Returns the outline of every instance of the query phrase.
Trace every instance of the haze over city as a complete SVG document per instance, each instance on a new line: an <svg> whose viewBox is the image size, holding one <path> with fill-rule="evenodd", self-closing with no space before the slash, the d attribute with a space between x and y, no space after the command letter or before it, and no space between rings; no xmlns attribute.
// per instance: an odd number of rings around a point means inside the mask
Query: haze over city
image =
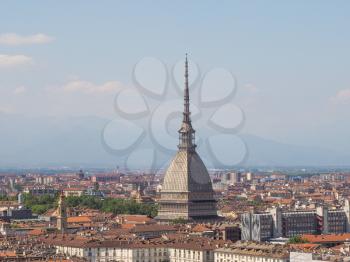
<svg viewBox="0 0 350 262"><path fill-rule="evenodd" d="M328 1L259 2L223 1L219 5L211 1L141 2L142 3L108 1L103 3L79 1L60 3L5 1L2 5L3 13L0 18L1 29L0 36L0 166L4 168L20 166L27 167L69 166L112 167L118 164L118 158L101 147L101 131L108 122L115 118L114 101L117 89L135 87L132 74L135 65L146 57L159 58L171 72L173 65L184 59L184 54L189 53L191 61L195 62L203 75L212 69L223 68L233 73L237 82L234 103L244 111L245 120L239 134L247 144L249 153L245 166L348 166L350 145L347 138L350 128L349 123L350 91L347 70L350 61L347 49L350 39L347 33L349 2L338 0L336 5ZM221 87L219 81L210 91L213 95ZM153 70L152 79L163 77Z"/></svg>
<svg viewBox="0 0 350 262"><path fill-rule="evenodd" d="M1 1L0 30L0 261L103 262L350 262L350 124L349 46L350 2L341 0L329 1L276 1L148 0L62 1Z"/></svg>

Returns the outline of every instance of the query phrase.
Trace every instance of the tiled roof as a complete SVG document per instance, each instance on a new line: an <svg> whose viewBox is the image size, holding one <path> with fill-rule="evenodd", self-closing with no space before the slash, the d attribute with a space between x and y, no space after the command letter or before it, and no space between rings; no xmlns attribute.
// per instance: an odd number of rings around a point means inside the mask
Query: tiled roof
<svg viewBox="0 0 350 262"><path fill-rule="evenodd" d="M34 229L30 231L26 234L33 236L37 236L45 234L45 231L42 229Z"/></svg>
<svg viewBox="0 0 350 262"><path fill-rule="evenodd" d="M145 215L122 215L119 217L121 217L127 222L134 222L145 223L150 221L152 219Z"/></svg>
<svg viewBox="0 0 350 262"><path fill-rule="evenodd" d="M306 250L310 250L315 249L320 246L319 244L307 243L302 243L298 244L290 244L290 247L294 249Z"/></svg>
<svg viewBox="0 0 350 262"><path fill-rule="evenodd" d="M68 217L67 220L68 223L91 223L92 221L90 217L86 216L77 216L73 217Z"/></svg>
<svg viewBox="0 0 350 262"><path fill-rule="evenodd" d="M106 248L110 247L121 248L128 248L132 249L137 248L165 247L170 248L178 248L196 250L213 250L217 247L223 245L223 241L212 240L208 238L200 237L183 237L179 239L172 239L158 238L150 240L132 239L100 239L89 237L90 238L79 237L71 235L56 235L54 236L46 237L41 240L47 244L59 246L86 248Z"/></svg>
<svg viewBox="0 0 350 262"><path fill-rule="evenodd" d="M12 257L16 257L16 252L14 251L0 251L0 258Z"/></svg>
<svg viewBox="0 0 350 262"><path fill-rule="evenodd" d="M232 245L217 249L218 251L236 254L254 256L264 257L271 258L287 258L289 257L289 253L287 249L280 245L263 243L250 242L246 242L240 241L238 242L232 244Z"/></svg>
<svg viewBox="0 0 350 262"><path fill-rule="evenodd" d="M123 229L131 229L135 227L137 225L133 224L122 224L121 227Z"/></svg>
<svg viewBox="0 0 350 262"><path fill-rule="evenodd" d="M201 224L197 224L192 230L194 232L202 232L210 230L212 230L206 226Z"/></svg>
<svg viewBox="0 0 350 262"><path fill-rule="evenodd" d="M342 234L337 234L321 235L317 235L305 234L301 237L311 243L324 243L339 242L343 242L350 239L350 233L346 233Z"/></svg>
<svg viewBox="0 0 350 262"><path fill-rule="evenodd" d="M134 233L148 232L159 231L176 231L176 229L174 226L170 225L153 224L151 225L136 225L131 231Z"/></svg>

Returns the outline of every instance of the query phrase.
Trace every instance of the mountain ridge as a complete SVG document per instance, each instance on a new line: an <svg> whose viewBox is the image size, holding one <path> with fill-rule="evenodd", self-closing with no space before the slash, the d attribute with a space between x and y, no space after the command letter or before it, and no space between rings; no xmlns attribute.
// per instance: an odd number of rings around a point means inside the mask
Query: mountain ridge
<svg viewBox="0 0 350 262"><path fill-rule="evenodd" d="M88 167L115 167L118 163L118 159L106 151L101 142L102 131L109 120L99 117L92 116L72 117L29 117L0 113L0 167L51 167L55 166ZM245 142L248 148L248 157L243 166L346 166L350 165L350 157L344 154L320 147L320 148L301 146L278 142L273 140L262 138L256 135L248 134L242 134L240 135Z"/></svg>

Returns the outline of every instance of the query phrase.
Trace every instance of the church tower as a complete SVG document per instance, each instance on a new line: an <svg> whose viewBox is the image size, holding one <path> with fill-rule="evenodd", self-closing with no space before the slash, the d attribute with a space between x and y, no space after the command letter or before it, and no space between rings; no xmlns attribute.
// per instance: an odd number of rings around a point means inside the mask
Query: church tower
<svg viewBox="0 0 350 262"><path fill-rule="evenodd" d="M58 201L57 219L57 228L61 233L65 233L67 228L67 215L65 201L65 196L63 190L60 194L59 203Z"/></svg>
<svg viewBox="0 0 350 262"><path fill-rule="evenodd" d="M178 150L166 172L163 183L161 192L161 196L159 201L160 207L157 218L159 220L171 220L181 218L188 220L205 220L217 218L217 214L216 203L209 174L204 164L196 151L195 136L195 131L192 126L190 115L189 82L188 77L188 62L186 54L185 67L184 107L182 124L179 130L179 139Z"/></svg>

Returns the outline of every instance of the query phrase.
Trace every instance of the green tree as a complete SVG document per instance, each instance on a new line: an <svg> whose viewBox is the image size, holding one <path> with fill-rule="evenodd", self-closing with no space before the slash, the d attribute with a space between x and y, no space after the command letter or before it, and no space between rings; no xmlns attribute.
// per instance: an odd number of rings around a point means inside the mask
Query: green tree
<svg viewBox="0 0 350 262"><path fill-rule="evenodd" d="M100 210L104 212L110 212L116 214L137 214L146 215L152 217L156 217L158 210L158 206L155 204L148 204L138 203L134 200L130 199L116 199L110 198L102 199L96 196L88 196L84 195L79 197L77 196L73 196L67 197L65 201L68 208L69 207L82 207ZM32 213L41 214L45 213L49 209L57 207L58 196L42 195L44 196L35 196L28 194L24 194L24 205L28 208L32 209Z"/></svg>
<svg viewBox="0 0 350 262"><path fill-rule="evenodd" d="M24 206L31 209L33 213L38 214L42 214L46 212L48 210L57 207L57 195L55 196L49 195L35 196L31 194L24 194L23 197Z"/></svg>
<svg viewBox="0 0 350 262"><path fill-rule="evenodd" d="M309 242L305 239L301 237L303 236L299 235L295 235L297 236L294 236L290 238L289 237L288 243L291 244L296 244L307 243Z"/></svg>
<svg viewBox="0 0 350 262"><path fill-rule="evenodd" d="M50 209L50 206L48 205L33 205L31 208L32 212L36 214L42 214L46 212L46 211Z"/></svg>
<svg viewBox="0 0 350 262"><path fill-rule="evenodd" d="M17 197L15 196L9 196L5 194L6 195L0 195L0 201L16 201L17 199Z"/></svg>
<svg viewBox="0 0 350 262"><path fill-rule="evenodd" d="M175 225L178 224L186 224L187 223L186 219L185 219L181 217L174 219L170 222Z"/></svg>

